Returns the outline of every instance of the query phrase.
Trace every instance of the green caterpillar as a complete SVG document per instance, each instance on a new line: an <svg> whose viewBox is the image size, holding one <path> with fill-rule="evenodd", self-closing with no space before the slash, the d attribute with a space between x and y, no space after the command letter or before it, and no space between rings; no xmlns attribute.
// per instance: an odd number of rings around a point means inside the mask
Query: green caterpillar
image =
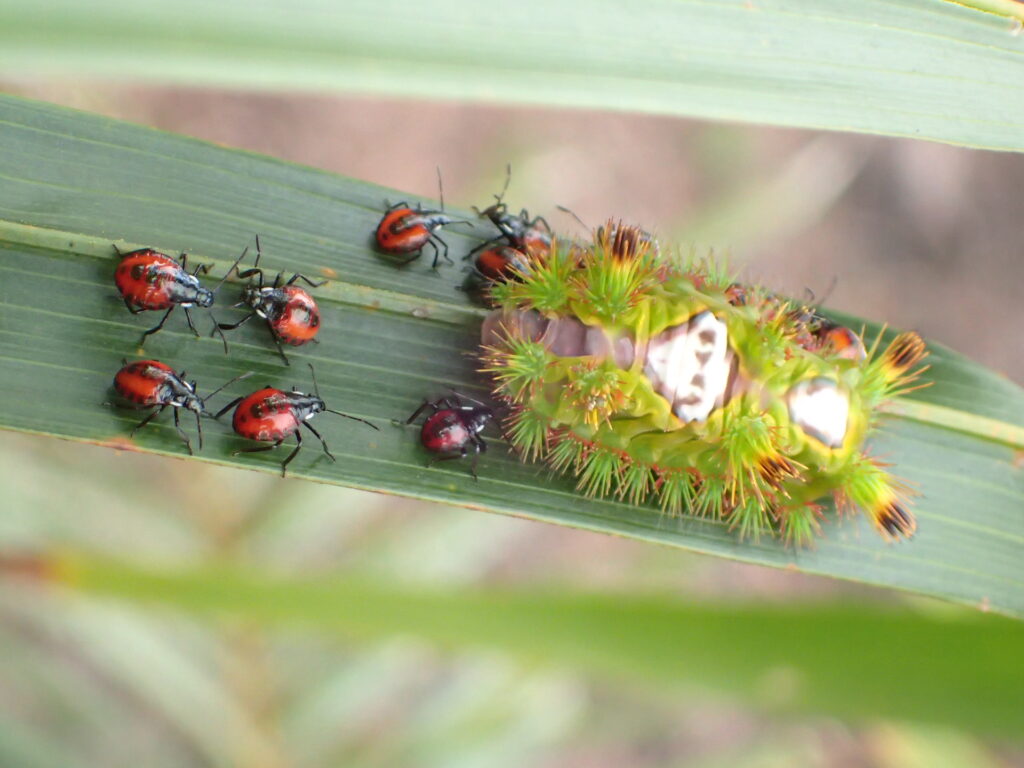
<svg viewBox="0 0 1024 768"><path fill-rule="evenodd" d="M922 370L913 370L927 352L917 333L902 333L883 351L866 349L857 334L761 289L741 285L711 260L660 258L654 239L641 230L609 222L588 245L555 243L549 254L530 253L529 268L491 286L490 298L498 308L484 323L482 368L495 382L495 395L511 409L506 430L514 446L527 458L545 458L555 470L575 472L580 491L596 497L611 494L638 504L654 497L667 514L689 513L727 521L745 537L777 532L794 545L808 545L820 531L821 499L832 493L840 512L860 508L887 540L911 537L917 524L905 501L910 491L865 452L864 444L884 402L910 389Z"/></svg>

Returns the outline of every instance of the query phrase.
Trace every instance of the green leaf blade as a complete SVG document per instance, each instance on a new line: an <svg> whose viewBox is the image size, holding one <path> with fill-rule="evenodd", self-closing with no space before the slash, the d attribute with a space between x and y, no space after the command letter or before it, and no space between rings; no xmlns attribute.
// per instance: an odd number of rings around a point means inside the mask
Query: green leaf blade
<svg viewBox="0 0 1024 768"><path fill-rule="evenodd" d="M948 350L935 349L930 388L915 392L907 402L948 408L966 425L952 429L922 412L886 418L873 450L919 491L917 537L901 546L887 546L861 519L827 523L823 540L814 550L792 551L773 541L741 542L725 525L705 520L663 517L655 508L586 499L573 490L573 481L514 458L497 437L481 463L479 483L459 461L428 467L416 427L401 424L424 397L438 397L452 387L478 397L486 392L473 358L483 313L456 287L463 277L457 266L433 272L426 257L402 270L369 247L387 192L379 188L273 160L53 107L3 97L0 101L0 159L6 181L0 188L0 319L0 427L121 446L137 415L101 405L122 357L135 357L139 334L156 319L127 313L112 284L115 241L192 252L221 275L256 231L263 237L267 269L337 277L317 292L323 316L322 344L291 351L292 367L283 369L263 328L250 324L231 336L231 355L225 356L217 338L193 339L181 317L171 317L167 329L147 343L145 353L188 371L204 392L249 369L257 385L310 388L306 363L314 363L327 405L375 422L380 432L327 415L317 421L339 461L331 463L309 443L289 469L299 477L441 501L649 541L776 567L786 567L928 594L1013 615L1024 615L1024 483L1017 452L1024 391ZM203 460L278 473L281 457L270 454L230 456L248 443L232 435L227 424L206 423ZM141 449L181 456L184 449L166 417L138 433L133 443ZM456 261L477 240L447 231ZM242 316L223 296L216 307L221 322ZM213 407L247 390L243 381L220 396ZM1004 429L1008 440L986 434L992 422ZM210 326L204 313L196 313L201 328Z"/></svg>
<svg viewBox="0 0 1024 768"><path fill-rule="evenodd" d="M622 110L922 138L993 149L1024 150L1024 100L1019 87L1024 51L1009 19L942 0L864 0L856 3L798 0L639 0L626 4L523 0L502 10L499 24L468 0L410 4L391 2L348 4L342 10L328 0L254 4L233 0L212 4L193 0L139 6L129 15L117 0L94 0L86 11L73 0L59 0L42 6L29 0L9 0L0 10L0 71L139 79L202 85L364 93ZM986 7L1014 15L1009 4L982 3Z"/></svg>

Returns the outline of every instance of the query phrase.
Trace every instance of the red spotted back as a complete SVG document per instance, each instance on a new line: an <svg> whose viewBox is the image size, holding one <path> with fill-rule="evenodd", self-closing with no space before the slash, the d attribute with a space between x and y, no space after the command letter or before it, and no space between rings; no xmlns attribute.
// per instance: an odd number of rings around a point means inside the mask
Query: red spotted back
<svg viewBox="0 0 1024 768"><path fill-rule="evenodd" d="M393 253L409 253L421 249L431 237L432 229L426 225L424 214L405 207L387 211L381 220L376 231L376 240L380 248L386 252Z"/></svg>
<svg viewBox="0 0 1024 768"><path fill-rule="evenodd" d="M161 310L169 308L175 303L170 290L184 272L179 263L166 255L149 248L126 253L115 272L115 284L126 301L133 306L145 310Z"/></svg>
<svg viewBox="0 0 1024 768"><path fill-rule="evenodd" d="M114 387L120 396L131 402L144 406L165 404L171 395L168 385L179 378L173 369L161 362L154 360L145 360L129 363L121 368L115 376Z"/></svg>
<svg viewBox="0 0 1024 768"><path fill-rule="evenodd" d="M308 292L296 286L286 286L279 289L286 297L279 314L270 321L273 331L281 341L293 346L299 346L308 342L315 338L320 329L320 314L316 302Z"/></svg>
<svg viewBox="0 0 1024 768"><path fill-rule="evenodd" d="M421 430L421 439L424 447L433 452L444 453L460 450L469 443L473 436L460 413L452 409L444 409L438 411L426 419Z"/></svg>
<svg viewBox="0 0 1024 768"><path fill-rule="evenodd" d="M233 417L233 428L237 434L250 439L260 441L279 441L296 432L301 423L296 413L291 397L288 393L272 387L266 387L243 398L236 408Z"/></svg>
<svg viewBox="0 0 1024 768"><path fill-rule="evenodd" d="M527 273L530 269L529 258L521 251L512 247L499 245L480 251L475 260L476 269L487 279L497 282L502 282L516 277L517 273Z"/></svg>

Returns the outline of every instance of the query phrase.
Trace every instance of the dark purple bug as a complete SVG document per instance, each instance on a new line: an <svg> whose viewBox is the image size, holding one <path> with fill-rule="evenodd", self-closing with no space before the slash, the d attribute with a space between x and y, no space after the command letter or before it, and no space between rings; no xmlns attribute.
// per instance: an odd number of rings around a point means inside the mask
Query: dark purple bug
<svg viewBox="0 0 1024 768"><path fill-rule="evenodd" d="M431 413L423 423L421 431L421 444L430 452L440 454L428 462L428 467L439 461L465 458L472 448L474 455L471 470L472 476L477 479L476 468L480 453L485 452L487 446L480 434L495 415L492 409L482 404L471 405L466 403L461 396L454 394L434 401L424 401L407 420L405 424L411 424L425 411L429 409Z"/></svg>

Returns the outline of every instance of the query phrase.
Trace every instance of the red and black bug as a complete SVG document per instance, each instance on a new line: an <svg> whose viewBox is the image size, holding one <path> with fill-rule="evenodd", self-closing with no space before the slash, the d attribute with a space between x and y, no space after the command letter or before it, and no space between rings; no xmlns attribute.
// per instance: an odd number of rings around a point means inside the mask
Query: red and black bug
<svg viewBox="0 0 1024 768"><path fill-rule="evenodd" d="M320 395L312 365L310 365L315 394L311 395L294 390L290 392L280 390L269 385L246 396L235 399L216 414L217 419L235 406L232 424L235 432L241 436L256 441L273 443L270 445L239 449L234 454L272 450L280 446L287 437L294 434L297 445L282 463L282 476L285 476L287 466L302 448L302 434L299 428L304 425L320 440L324 452L331 460L335 461L322 435L307 422L321 412L331 413L361 422L376 430L376 426L366 420L327 408Z"/></svg>
<svg viewBox="0 0 1024 768"><path fill-rule="evenodd" d="M477 478L476 468L480 453L485 452L487 446L480 434L495 415L492 409L482 404L468 406L458 394L432 401L424 401L408 419L405 424L412 424L424 411L431 409L431 414L424 422L421 429L421 444L429 451L440 454L428 462L428 466L440 461L465 458L472 446L474 456L470 471L473 477Z"/></svg>
<svg viewBox="0 0 1024 768"><path fill-rule="evenodd" d="M485 304L490 304L489 289L492 284L516 280L520 280L532 271L531 258L521 250L505 245L495 244L476 253L472 269L464 282L463 289L475 298Z"/></svg>
<svg viewBox="0 0 1024 768"><path fill-rule="evenodd" d="M123 359L123 366L114 377L113 386L118 395L136 409L153 408L152 412L131 430L131 435L169 407L173 408L175 428L191 455L193 451L189 439L180 426L179 409L187 409L195 414L199 443L202 449L202 433L200 416L207 414L205 403L208 399L229 385L251 374L247 373L233 379L219 387L204 398L199 397L196 392L196 383L187 381L185 372L175 373L172 368L157 360L145 360L129 363Z"/></svg>
<svg viewBox="0 0 1024 768"><path fill-rule="evenodd" d="M505 245L495 245L477 253L474 262L474 269L481 277L493 282L503 282L514 279L519 275L528 274L531 268L529 256L521 250Z"/></svg>
<svg viewBox="0 0 1024 768"><path fill-rule="evenodd" d="M804 344L805 348L823 354L830 354L841 359L863 361L867 355L864 344L860 336L850 329L835 322L815 312L809 324L809 330L811 338L810 343Z"/></svg>
<svg viewBox="0 0 1024 768"><path fill-rule="evenodd" d="M238 272L238 265L247 253L247 247L228 272L235 271L240 279L255 277L243 290L240 302L236 303L235 307L245 306L252 311L241 320L232 324L218 324L219 330L234 330L256 316L265 320L283 361L288 365L281 343L296 346L318 341L315 337L319 331L321 322L318 306L310 293L294 284L300 280L312 287L320 287L328 281L315 282L298 272L282 284L283 273L278 273L271 285L265 285L264 271L258 267L261 254L260 238L256 236L257 253L253 268Z"/></svg>
<svg viewBox="0 0 1024 768"><path fill-rule="evenodd" d="M159 323L143 333L140 345L144 344L146 337L159 331L177 306L183 307L188 325L196 336L200 335L193 322L189 309L192 305L207 308L213 306L215 293L222 283L212 290L203 287L197 275L208 273L209 265L198 264L190 273L188 269L187 255L183 252L176 260L167 255L150 248L145 248L122 253L115 244L114 249L122 259L115 272L115 282L127 308L134 314L145 311L166 310Z"/></svg>
<svg viewBox="0 0 1024 768"><path fill-rule="evenodd" d="M505 184L500 194L495 195L496 202L483 210L474 207L474 211L482 218L488 218L499 232L499 236L485 242L470 251L466 259L478 252L491 249L504 241L506 245L530 256L543 257L549 253L552 245L553 235L549 224L542 216L531 217L525 208L517 215L511 214L503 200L509 186L512 168L508 165Z"/></svg>
<svg viewBox="0 0 1024 768"><path fill-rule="evenodd" d="M409 264L421 256L423 248L429 245L434 251L432 268L437 269L440 258L444 258L448 263L452 263L448 255L448 244L435 233L440 227L456 223L472 224L467 221L454 219L444 212L443 190L439 171L438 176L441 209L437 211L431 210L423 210L418 203L414 210L406 201L387 206L386 212L379 223L375 234L376 244L381 251L391 254L411 254L401 265Z"/></svg>

